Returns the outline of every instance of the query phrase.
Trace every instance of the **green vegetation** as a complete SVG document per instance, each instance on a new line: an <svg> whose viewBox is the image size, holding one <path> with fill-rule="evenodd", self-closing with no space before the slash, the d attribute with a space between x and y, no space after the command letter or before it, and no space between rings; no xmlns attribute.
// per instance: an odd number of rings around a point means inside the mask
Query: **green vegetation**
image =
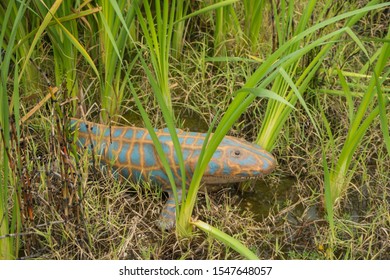
<svg viewBox="0 0 390 280"><path fill-rule="evenodd" d="M263 1L226 0L190 1L105 0L95 1L10 1L0 4L0 61L1 75L0 98L0 258L89 259L206 259L261 258L284 259L388 259L390 174L389 96L390 48L389 2L356 0L345 4L327 0ZM109 172L103 172L94 156L77 153L67 128L68 118L74 116L97 122L143 126L150 131L175 193L177 187L153 128L169 127L183 174L184 164L175 128L208 131L208 137L188 190L184 191L182 205L177 204L177 226L175 232L162 232L154 226L163 201L161 191L147 182L137 183L114 179ZM238 186L231 186L231 191L221 190L217 196L207 188L205 193L200 193L202 175L219 143L228 134L254 141L274 153L279 163L277 171L255 185L269 201L260 200L248 210L241 198L256 190L238 190ZM256 217L257 209L271 201L270 205ZM192 118L196 120L197 126L188 124Z"/></svg>

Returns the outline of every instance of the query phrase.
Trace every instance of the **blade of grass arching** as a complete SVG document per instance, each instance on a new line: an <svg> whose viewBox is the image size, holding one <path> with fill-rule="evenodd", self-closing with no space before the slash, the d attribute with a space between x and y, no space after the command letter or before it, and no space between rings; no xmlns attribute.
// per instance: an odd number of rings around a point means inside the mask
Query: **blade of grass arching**
<svg viewBox="0 0 390 280"><path fill-rule="evenodd" d="M357 36L352 30L351 28L347 27L346 31L348 34L352 39L358 46L363 52L369 60L370 57L367 50L366 49L361 41Z"/></svg>
<svg viewBox="0 0 390 280"><path fill-rule="evenodd" d="M65 16L56 19L58 20L58 21L62 23L75 20L81 18L85 17L89 15L97 13L101 11L101 7L94 7L96 8L91 8L87 10L80 11L80 12ZM25 44L30 38L34 36L39 29L39 27L37 27L30 32L24 37L20 39L14 47L14 52L16 48L17 48L21 45ZM48 27L50 27L55 25L58 23L54 20L51 20L48 25Z"/></svg>
<svg viewBox="0 0 390 280"><path fill-rule="evenodd" d="M272 150L272 148L280 130L292 109L286 107L282 104L269 100L267 107L267 113L264 118L262 126L256 142L268 150ZM281 76L275 80L280 71L276 68L281 66L286 67L290 67L288 66L297 62L302 56L314 48L323 44L328 40L344 32L345 30L341 29L322 37L311 43L283 57L267 68L263 69L264 80L261 82L260 87L267 87L269 83L274 81L274 85L277 82L282 85ZM314 76L322 60L316 57L313 61L300 77L297 82L297 85L300 84L298 92L304 92L313 76ZM284 97L294 106L298 98L294 91L292 90ZM287 88L283 84L283 92L287 92ZM270 75L270 71L274 71ZM278 86L275 87L277 90Z"/></svg>
<svg viewBox="0 0 390 280"><path fill-rule="evenodd" d="M64 32L65 34L71 42L77 49L86 60L88 63L92 68L97 76L98 79L100 79L100 76L95 64L90 56L83 46L80 43L77 38L76 38L69 32L67 28L65 28L63 24L58 21L56 17L54 17L57 23L61 28Z"/></svg>
<svg viewBox="0 0 390 280"><path fill-rule="evenodd" d="M265 87L274 80L274 86L273 89L277 90L281 89L280 95L285 95L285 98L294 106L298 98L292 89L287 95L287 84L281 80L283 77L278 77L275 81L275 72L279 73L274 68L282 66L288 68L291 64L295 64L300 58L311 50L325 43L327 47L333 44L332 39L333 37L343 33L345 29L341 29L322 37L311 43L281 58L265 70L263 74L265 78L260 87ZM280 129L291 111L287 108L283 109L285 105L269 100L267 107L267 113L256 142L261 145L267 150L271 150L272 147ZM320 67L323 56L316 56L296 82L297 87L299 84L299 92L304 92L319 67ZM274 74L269 74L270 69L274 73ZM326 43L327 40L331 40L330 42ZM281 85L276 85L275 83L279 83Z"/></svg>
<svg viewBox="0 0 390 280"><path fill-rule="evenodd" d="M256 140L256 143L262 146L267 150L271 151L279 135L279 131L281 130L291 111L291 109L285 106L281 103L273 100L269 100L267 106L266 114L262 125L259 133ZM306 71L307 76L303 80L303 74L297 82L297 86L301 82L300 86L297 92L304 92L306 89L310 81L315 74L320 65L320 60L316 63L311 64L311 71ZM290 91L285 98L294 106L298 99L297 95L295 94L294 90L290 90ZM301 50L293 52L292 57L301 57ZM283 90L287 91L287 87ZM281 82L279 79L279 83Z"/></svg>
<svg viewBox="0 0 390 280"><path fill-rule="evenodd" d="M274 92L273 91L262 88L243 88L236 91L235 94L237 94L241 92L249 92L255 96L258 97L262 98L273 99L278 102L282 103L288 106L292 109L296 109L295 108L292 104L287 101L282 97Z"/></svg>
<svg viewBox="0 0 390 280"><path fill-rule="evenodd" d="M235 102L237 97L233 101L229 106L222 119L218 125L208 145L204 156L200 158L200 162L199 174L194 173L193 177L201 177L207 167L207 165L218 146L233 124L246 109L253 101L256 97L256 95L253 95L250 91L246 91L247 88L242 88L244 89L235 95L239 96L243 94L248 95L245 99L240 102ZM268 76L272 78L276 75L276 71ZM262 90L258 89L257 97Z"/></svg>
<svg viewBox="0 0 390 280"><path fill-rule="evenodd" d="M216 132L212 135L211 140L207 142L207 146L204 141L204 153L199 156L198 162L192 178L191 183L189 189L189 197L192 197L186 199L183 211L185 211L184 215L181 216L182 220L179 221L180 227L179 229L182 236L189 236L191 233L191 227L189 223L191 214L193 211L196 199L196 195L200 185L202 177L212 156L228 130L218 133ZM250 105L251 99L250 102L246 102L240 103L237 107L237 111L233 110L230 114L236 115L242 111L242 107L241 109L240 106L245 108ZM225 113L223 119L227 117L227 113ZM220 123L217 128L220 127L221 123ZM211 131L209 129L209 134ZM231 108L231 106L228 107Z"/></svg>
<svg viewBox="0 0 390 280"><path fill-rule="evenodd" d="M259 260L259 259L255 254L236 239L230 236L216 228L210 225L199 220L192 222L191 223L215 238L220 241L227 245L246 258L246 259L251 260Z"/></svg>
<svg viewBox="0 0 390 280"><path fill-rule="evenodd" d="M175 24L182 21L187 19L201 14L206 13L213 10L218 9L225 6L230 5L238 1L239 0L225 0L227 1L223 1L210 5L209 5L204 8L198 10L181 18L181 19L176 20L173 24Z"/></svg>
<svg viewBox="0 0 390 280"><path fill-rule="evenodd" d="M266 150L272 150L280 131L281 130L291 111L291 109L286 107L282 104L270 100L267 105L265 117L257 137L256 143L263 146ZM304 32L308 24L316 3L316 1L309 1L295 29L292 27L293 9L294 1L289 1L288 8L283 0L279 14L274 4L274 17L278 18L278 22L275 23L279 37L279 46L283 47L285 46L284 42L289 38L294 38L294 34L298 36L303 32ZM302 75L300 80L306 82L300 86L299 79L295 85L300 88L294 91L288 84L285 78L281 75L274 80L272 90L285 98L294 105L299 100L300 92L304 93L309 82L309 80L304 80ZM286 76L294 77L299 66L299 62L304 54L302 51L301 55L295 55L296 60L288 65L283 63L281 67L285 69ZM284 55L288 55L292 53L299 52L302 47L302 43L300 41L296 41L288 45ZM308 34L307 39L304 40L310 41L311 34ZM318 67L317 64L311 64L311 67ZM306 73L311 73L310 71L306 71ZM324 39L325 36L319 39ZM310 75L312 78L314 75Z"/></svg>

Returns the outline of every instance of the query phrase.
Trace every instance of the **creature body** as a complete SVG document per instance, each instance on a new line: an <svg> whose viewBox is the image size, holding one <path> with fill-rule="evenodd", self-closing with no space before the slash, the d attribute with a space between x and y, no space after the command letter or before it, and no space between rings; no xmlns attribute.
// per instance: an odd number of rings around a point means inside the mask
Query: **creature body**
<svg viewBox="0 0 390 280"><path fill-rule="evenodd" d="M100 163L111 167L114 172L134 181L143 180L150 180L161 186L163 191L168 193L168 199L162 211L158 226L167 229L174 227L175 223L175 202L173 192L167 175L156 150L151 137L147 129L133 127L107 126L90 122L71 119L71 129L77 132L77 145L81 148L93 149L95 154L100 158ZM208 184L218 184L240 182L250 179L256 179L271 172L276 167L276 161L272 155L259 146L237 138L226 135L213 155L203 176L202 182ZM186 188L190 184L206 135L205 133L188 132L177 130L178 139L180 143L185 164L186 180ZM155 130L171 169L175 180L179 201L181 200L181 189L182 181L178 158L175 151L170 133L167 129Z"/></svg>

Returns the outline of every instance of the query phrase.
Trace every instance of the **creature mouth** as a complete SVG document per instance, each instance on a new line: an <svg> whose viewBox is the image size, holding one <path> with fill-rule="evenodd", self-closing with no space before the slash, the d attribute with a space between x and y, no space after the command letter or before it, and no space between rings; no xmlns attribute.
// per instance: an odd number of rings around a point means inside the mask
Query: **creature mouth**
<svg viewBox="0 0 390 280"><path fill-rule="evenodd" d="M203 176L202 181L207 184L215 184L232 183L236 183L243 182L249 180L256 180L262 178L264 174L260 174L262 175L250 176L237 176L239 175L232 176L228 175L224 176L215 176L207 175Z"/></svg>

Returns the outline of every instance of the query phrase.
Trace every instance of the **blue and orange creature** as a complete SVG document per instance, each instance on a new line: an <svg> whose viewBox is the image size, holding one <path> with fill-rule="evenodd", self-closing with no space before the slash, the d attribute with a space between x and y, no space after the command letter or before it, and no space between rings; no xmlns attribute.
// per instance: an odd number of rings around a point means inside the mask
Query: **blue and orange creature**
<svg viewBox="0 0 390 280"><path fill-rule="evenodd" d="M175 226L175 205L173 192L163 166L157 153L151 137L147 129L134 127L107 126L76 119L71 119L71 131L77 131L77 145L81 148L93 149L95 153L100 159L101 163L111 167L114 172L134 181L143 180L149 180L161 186L163 191L167 192L169 196L160 216L159 227L169 229ZM217 184L241 182L251 179L256 179L273 171L276 165L276 160L271 154L259 146L237 138L226 136L222 141L213 155L203 176L202 182L206 184ZM177 133L181 147L185 164L186 180L187 188L190 184L206 135L205 133L187 132L177 129ZM178 159L168 129L156 130L157 135L174 176L179 198L181 201L181 174Z"/></svg>

